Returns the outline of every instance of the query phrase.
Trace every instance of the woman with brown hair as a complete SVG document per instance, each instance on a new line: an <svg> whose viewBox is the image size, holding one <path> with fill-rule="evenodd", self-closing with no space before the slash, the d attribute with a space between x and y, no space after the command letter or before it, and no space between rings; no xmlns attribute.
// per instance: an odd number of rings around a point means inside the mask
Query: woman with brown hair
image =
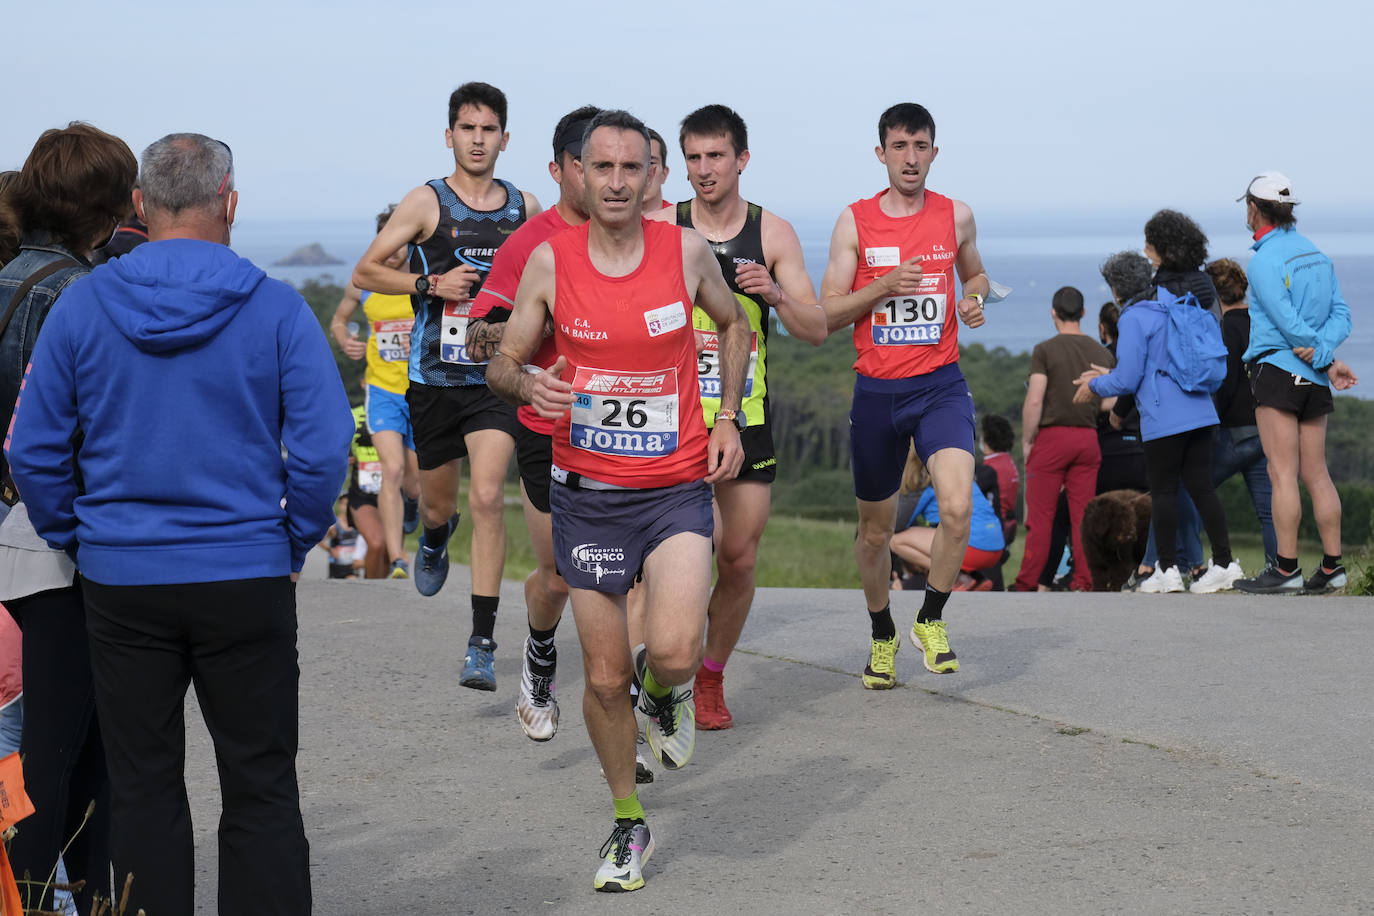
<svg viewBox="0 0 1374 916"><path fill-rule="evenodd" d="M10 482L8 456L2 464L4 502L0 509L0 597L22 630L25 717L21 742L26 788L36 810L13 839L10 857L16 875L29 872L36 884L26 898L35 909L53 909L51 888L38 893L52 873L64 843L75 836L64 857L71 875L87 883L75 897L79 913L90 912L93 893L109 889L109 783L95 707L82 597L73 559L51 548L34 532L21 498ZM0 253L0 381L0 420L7 429L35 341L51 308L67 287L91 272L91 252L105 244L132 209L131 196L138 164L125 142L92 126L75 121L67 127L43 132L16 178L6 183L0 199L0 239L18 239L17 251ZM82 824L91 801L96 804L89 822Z"/></svg>

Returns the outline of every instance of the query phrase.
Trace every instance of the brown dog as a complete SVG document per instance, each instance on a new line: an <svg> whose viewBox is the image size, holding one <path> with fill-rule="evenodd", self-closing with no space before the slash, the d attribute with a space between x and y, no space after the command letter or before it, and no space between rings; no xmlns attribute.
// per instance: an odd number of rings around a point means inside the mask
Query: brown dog
<svg viewBox="0 0 1374 916"><path fill-rule="evenodd" d="M1085 509L1081 529L1083 548L1095 591L1119 591L1143 557L1148 539L1151 514L1150 495L1124 489L1105 492L1091 499Z"/></svg>

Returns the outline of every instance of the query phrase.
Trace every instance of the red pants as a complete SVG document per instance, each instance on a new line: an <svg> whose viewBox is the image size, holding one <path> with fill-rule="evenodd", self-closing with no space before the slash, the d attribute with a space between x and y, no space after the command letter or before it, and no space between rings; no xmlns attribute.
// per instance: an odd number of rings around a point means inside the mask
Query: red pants
<svg viewBox="0 0 1374 916"><path fill-rule="evenodd" d="M1101 457L1095 428L1052 426L1039 429L1026 466L1025 504L1027 529L1023 559L1013 587L1018 591L1036 591L1040 573L1046 562L1060 489L1066 489L1069 509L1074 565L1072 587L1076 590L1092 590L1092 580L1082 548L1081 525L1087 502L1093 498Z"/></svg>

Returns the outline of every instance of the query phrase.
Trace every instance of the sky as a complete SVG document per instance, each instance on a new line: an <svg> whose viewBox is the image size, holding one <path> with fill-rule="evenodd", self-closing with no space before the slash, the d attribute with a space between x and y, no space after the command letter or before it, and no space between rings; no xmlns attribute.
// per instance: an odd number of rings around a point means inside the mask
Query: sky
<svg viewBox="0 0 1374 916"><path fill-rule="evenodd" d="M748 124L752 159L741 182L744 194L788 218L833 218L846 204L884 188L886 175L874 155L877 118L890 103L916 100L932 110L940 149L928 186L968 202L981 217L1035 222L1084 214L1140 215L1168 205L1199 215L1228 212L1253 175L1275 167L1290 175L1308 221L1322 215L1371 223L1374 72L1356 5L1343 2L1011 2L781 2L605 4L373 2L96 3L16 3L4 16L6 41L0 168L18 168L41 130L82 119L123 137L137 153L166 132L197 131L223 139L235 150L240 220L363 219L424 181L453 171L443 138L449 92L464 80L487 80L508 94L510 140L497 172L551 205L558 193L547 173L553 126L563 113L584 103L629 109L672 140L682 116L700 105L723 102L739 111ZM666 198L688 197L680 153L673 149Z"/></svg>

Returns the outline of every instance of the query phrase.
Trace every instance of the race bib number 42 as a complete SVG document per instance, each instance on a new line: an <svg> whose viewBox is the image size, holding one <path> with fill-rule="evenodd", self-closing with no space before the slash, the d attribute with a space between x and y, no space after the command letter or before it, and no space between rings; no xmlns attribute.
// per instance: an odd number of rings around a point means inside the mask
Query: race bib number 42
<svg viewBox="0 0 1374 916"><path fill-rule="evenodd" d="M701 398L721 398L721 387L718 331L696 331L703 344L703 348L698 355L698 377ZM751 332L750 353L743 394L746 399L752 395L758 355L758 335Z"/></svg>
<svg viewBox="0 0 1374 916"><path fill-rule="evenodd" d="M649 458L658 457L675 451L678 445L679 395L676 368L647 373L620 373L610 370L580 367L573 380L574 400L570 413L570 442L575 447L600 454Z"/></svg>
<svg viewBox="0 0 1374 916"><path fill-rule="evenodd" d="M940 342L946 316L947 301L946 274L923 275L917 294L893 297L879 302L871 313L872 340L875 345L933 345Z"/></svg>
<svg viewBox="0 0 1374 916"><path fill-rule="evenodd" d="M443 309L440 332L440 358L442 362L471 365L476 364L468 356L465 344L467 325L472 301L456 302L445 300Z"/></svg>
<svg viewBox="0 0 1374 916"><path fill-rule="evenodd" d="M409 338L412 330L414 318L405 319L381 320L372 322L372 332L376 342L380 359L386 362L403 361L409 357Z"/></svg>

